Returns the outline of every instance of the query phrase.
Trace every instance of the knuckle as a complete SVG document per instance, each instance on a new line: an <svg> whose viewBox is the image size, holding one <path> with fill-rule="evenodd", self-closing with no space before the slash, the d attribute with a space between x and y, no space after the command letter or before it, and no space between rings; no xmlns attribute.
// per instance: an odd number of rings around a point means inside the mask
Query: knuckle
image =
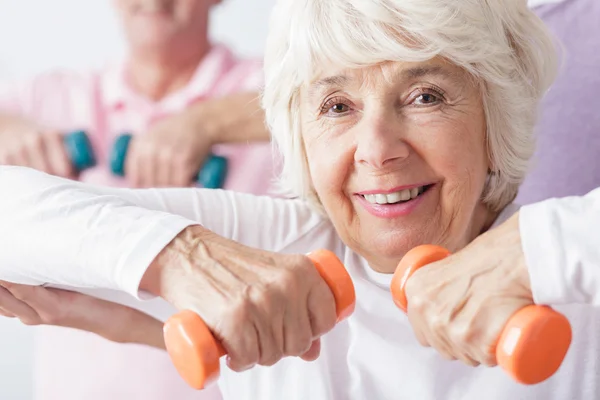
<svg viewBox="0 0 600 400"><path fill-rule="evenodd" d="M305 353L310 348L312 340L312 336L308 330L303 330L302 332L298 332L296 338L287 345L286 354L290 356L299 356Z"/></svg>
<svg viewBox="0 0 600 400"><path fill-rule="evenodd" d="M479 363L480 363L488 367L494 367L497 365L497 361L495 356L493 354L489 353L484 353L480 358Z"/></svg>
<svg viewBox="0 0 600 400"><path fill-rule="evenodd" d="M453 343L460 344L467 344L472 342L474 337L474 333L466 326L454 326L450 333L450 338Z"/></svg>
<svg viewBox="0 0 600 400"><path fill-rule="evenodd" d="M233 299L229 306L225 311L225 315L224 319L235 325L242 325L246 323L248 318L250 315L253 307L252 304L251 296L249 292L250 290L247 288L240 293L240 295Z"/></svg>
<svg viewBox="0 0 600 400"><path fill-rule="evenodd" d="M257 364L259 360L258 359L258 353L253 349L238 349L233 351L230 355L232 365L236 368L232 368L237 372L241 372Z"/></svg>
<svg viewBox="0 0 600 400"><path fill-rule="evenodd" d="M295 290L299 281L299 274L298 270L285 268L281 268L278 272L275 277L273 283L280 288L286 291L289 290Z"/></svg>
<svg viewBox="0 0 600 400"><path fill-rule="evenodd" d="M280 300L279 291L276 286L272 283L267 282L262 285L258 286L250 286L247 291L246 297L247 299L248 307L254 309L254 307L263 310L271 310L274 306Z"/></svg>
<svg viewBox="0 0 600 400"><path fill-rule="evenodd" d="M267 366L271 366L277 363L283 356L283 352L280 350L276 349L272 349L272 350L263 355L260 361L259 362L260 365Z"/></svg>
<svg viewBox="0 0 600 400"><path fill-rule="evenodd" d="M408 304L409 308L416 312L420 313L424 312L428 305L429 301L426 295L422 292L416 291L411 294L408 290L408 284L406 293L408 300Z"/></svg>

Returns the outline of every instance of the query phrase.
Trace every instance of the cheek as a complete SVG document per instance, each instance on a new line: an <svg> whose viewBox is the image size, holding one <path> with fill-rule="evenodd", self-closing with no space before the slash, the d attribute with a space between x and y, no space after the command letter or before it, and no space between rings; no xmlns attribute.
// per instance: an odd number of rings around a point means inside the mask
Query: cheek
<svg viewBox="0 0 600 400"><path fill-rule="evenodd" d="M422 132L428 132L427 136L431 135L437 139L423 141L422 148L423 157L427 163L444 182L442 203L445 207L460 208L459 206L476 202L480 198L488 168L487 154L485 142L485 126L483 120L476 112L469 115L478 115L472 118L458 117L437 118L429 121L422 121L420 127Z"/></svg>
<svg viewBox="0 0 600 400"><path fill-rule="evenodd" d="M351 146L345 142L343 137L334 137L323 134L319 135L319 132L313 129L305 138L305 147L311 176L314 187L325 207L339 203L340 199L345 196L345 186L353 169L353 162L354 158Z"/></svg>

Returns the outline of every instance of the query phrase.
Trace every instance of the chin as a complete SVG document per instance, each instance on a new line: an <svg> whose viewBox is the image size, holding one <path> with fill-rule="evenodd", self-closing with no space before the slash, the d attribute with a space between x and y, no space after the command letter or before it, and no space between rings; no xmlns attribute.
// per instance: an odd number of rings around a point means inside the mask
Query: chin
<svg viewBox="0 0 600 400"><path fill-rule="evenodd" d="M362 248L366 250L362 252L365 258L372 260L372 263L379 272L393 273L400 261L408 251L417 246L426 243L426 241L420 240L417 235L404 232L393 232L391 233L377 235L375 238Z"/></svg>

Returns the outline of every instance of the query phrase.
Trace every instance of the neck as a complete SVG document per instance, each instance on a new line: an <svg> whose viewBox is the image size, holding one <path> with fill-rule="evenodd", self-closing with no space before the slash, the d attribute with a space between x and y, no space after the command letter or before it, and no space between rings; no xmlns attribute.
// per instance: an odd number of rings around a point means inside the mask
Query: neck
<svg viewBox="0 0 600 400"><path fill-rule="evenodd" d="M171 48L163 52L138 50L131 53L126 72L128 81L135 92L154 101L158 101L185 86L191 79L198 65L209 50L209 43L195 43L195 45L182 50L175 48Z"/></svg>

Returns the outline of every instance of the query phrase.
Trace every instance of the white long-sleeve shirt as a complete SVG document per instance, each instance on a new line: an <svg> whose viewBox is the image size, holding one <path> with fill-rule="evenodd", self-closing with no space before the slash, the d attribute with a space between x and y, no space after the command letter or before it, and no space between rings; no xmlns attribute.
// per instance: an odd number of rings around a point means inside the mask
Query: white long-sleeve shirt
<svg viewBox="0 0 600 400"><path fill-rule="evenodd" d="M515 399L591 399L600 397L600 383L597 378L600 371L600 313L586 305L557 306L571 321L574 334L573 344L559 372L540 385L526 386L513 383L500 368L472 368L457 362L444 361L434 350L419 345L405 316L393 304L389 291L390 275L373 272L363 259L344 245L329 222L311 211L303 202L197 189L142 190L100 188L55 178L32 170L0 167L0 279L33 284L47 283L98 290L126 291L134 306L141 308L150 304L160 307L161 299L144 302L136 299L140 279L150 261L185 226L198 222L216 233L248 245L283 252L305 253L318 248L327 248L335 252L344 263L353 279L357 294L356 312L323 338L321 357L311 364L298 359L285 359L272 367L257 367L243 373L234 373L223 366L220 384L225 399L248 400L361 399ZM598 304L598 296L593 293L599 278L596 263L600 256L594 243L586 245L593 237L594 222L600 222L600 192L594 192L582 199L555 200L523 208L520 215L523 245L530 267L534 296L537 302L557 304L583 301ZM519 207L510 206L497 220L500 224Z"/></svg>

